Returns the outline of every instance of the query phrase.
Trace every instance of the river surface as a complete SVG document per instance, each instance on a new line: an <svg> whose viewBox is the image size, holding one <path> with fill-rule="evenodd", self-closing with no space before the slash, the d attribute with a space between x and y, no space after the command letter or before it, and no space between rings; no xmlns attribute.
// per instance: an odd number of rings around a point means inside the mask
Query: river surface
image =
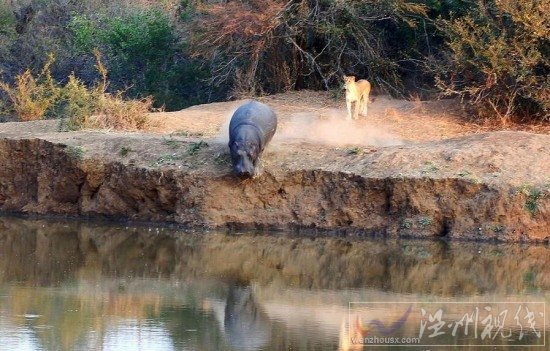
<svg viewBox="0 0 550 351"><path fill-rule="evenodd" d="M334 238L300 238L288 235L197 233L165 228L71 221L34 220L0 216L0 350L355 350L477 350L483 345L485 350L547 350L550 333L545 308L550 300L550 248L546 246L407 240L345 240Z"/></svg>

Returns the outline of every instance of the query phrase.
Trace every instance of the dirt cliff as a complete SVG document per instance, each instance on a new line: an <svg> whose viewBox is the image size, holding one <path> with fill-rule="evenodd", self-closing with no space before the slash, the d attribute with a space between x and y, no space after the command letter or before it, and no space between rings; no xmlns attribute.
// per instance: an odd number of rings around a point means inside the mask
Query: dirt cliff
<svg viewBox="0 0 550 351"><path fill-rule="evenodd" d="M242 181L232 176L225 145L211 140L191 140L186 137L174 137L168 140L161 136L129 134L79 132L28 136L0 135L0 210L8 212L110 217L146 221L176 222L184 225L241 229L324 230L343 235L363 235L495 239L505 241L548 241L550 237L550 178L550 136L518 132L502 132L481 134L440 141L369 149L320 148L309 144L270 149L265 156L263 174L257 179Z"/></svg>
<svg viewBox="0 0 550 351"><path fill-rule="evenodd" d="M149 134L102 132L58 132L57 121L44 121L0 124L0 211L81 216L97 216L144 221L173 222L185 225L213 228L295 230L304 233L328 232L338 235L404 237L442 237L464 239L539 242L550 240L550 136L542 126L535 133L515 130L493 131L453 116L453 105L401 101L380 97L369 108L369 116L362 121L344 122L345 109L341 103L321 93L300 92L261 98L276 110L279 118L279 130L263 157L263 174L257 179L242 181L231 175L223 125L240 101L197 106L174 113L160 113L150 116L159 126Z"/></svg>

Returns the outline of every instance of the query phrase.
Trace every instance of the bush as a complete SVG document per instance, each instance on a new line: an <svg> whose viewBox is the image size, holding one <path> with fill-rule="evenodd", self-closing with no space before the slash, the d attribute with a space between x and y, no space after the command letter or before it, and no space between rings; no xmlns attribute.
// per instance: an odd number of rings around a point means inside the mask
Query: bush
<svg viewBox="0 0 550 351"><path fill-rule="evenodd" d="M412 28L416 23L416 19L426 13L426 7L421 4L400 0L368 1L310 0L291 1L275 0L248 0L198 6L192 31L194 55L211 63L212 82L217 85L225 85L248 94L271 93L291 89L328 89L341 83L342 74L353 74L370 79L375 85L395 94L402 93L402 82L398 74L399 62L403 53L397 50L393 33L402 28Z"/></svg>
<svg viewBox="0 0 550 351"><path fill-rule="evenodd" d="M35 120L44 118L48 112L56 116L67 117L66 125L69 130L89 129L142 130L150 125L146 114L152 110L153 99L149 97L137 100L123 100L123 92L119 91L113 94L107 92L108 83L107 76L107 70L101 60L99 52L95 50L96 62L96 68L102 79L89 88L73 74L69 75L67 83L61 88L52 78L50 68L54 61L53 55L51 55L39 75L35 77L29 69L17 77L14 87L4 82L0 82L0 88L6 92L8 98L7 107L15 112L18 118L23 121Z"/></svg>
<svg viewBox="0 0 550 351"><path fill-rule="evenodd" d="M131 131L146 129L149 125L149 121L146 114L152 110L153 101L151 97L144 98L139 100L124 100L121 91L114 94L110 94L106 92L108 84L107 77L107 70L103 65L100 58L99 52L95 52L97 63L96 67L102 78L100 82L89 88L73 74L70 75L67 83L63 89L63 93L60 103L61 107L59 113L67 118L66 126L69 130L88 129L109 129Z"/></svg>
<svg viewBox="0 0 550 351"><path fill-rule="evenodd" d="M71 130L90 129L110 129L128 131L133 131L146 129L149 125L147 114L152 109L152 98L148 97L140 100L124 100L121 91L113 95L105 92L99 85L89 89L72 74L64 90L64 107L62 110L67 118L66 125L67 129Z"/></svg>
<svg viewBox="0 0 550 351"><path fill-rule="evenodd" d="M531 120L550 121L550 27L550 20L542 2L535 0L527 0L519 2L514 0L485 1L477 0L464 17L438 21L438 27L446 37L449 50L439 64L434 64L438 69L436 76L437 83L445 96L458 96L482 118L487 119L497 118L504 124L511 120Z"/></svg>
<svg viewBox="0 0 550 351"><path fill-rule="evenodd" d="M168 15L159 9L153 8L136 8L127 13L114 16L101 15L97 16L73 16L69 26L73 34L75 50L81 53L91 53L91 48L100 47L106 54L106 61L110 68L112 82L117 89L125 89L127 95L136 97L152 95L158 107L165 106L172 110L179 109L194 104L207 101L207 94L204 88L205 84L200 81L206 73L184 53L184 45Z"/></svg>
<svg viewBox="0 0 550 351"><path fill-rule="evenodd" d="M29 69L25 70L22 74L18 75L13 86L5 82L0 82L0 89L4 91L8 98L10 103L10 109L13 110L20 120L25 121L43 119L47 111L53 107L60 95L61 89L53 79L50 72L50 67L54 60L53 55L50 55L48 60L40 73L36 78Z"/></svg>

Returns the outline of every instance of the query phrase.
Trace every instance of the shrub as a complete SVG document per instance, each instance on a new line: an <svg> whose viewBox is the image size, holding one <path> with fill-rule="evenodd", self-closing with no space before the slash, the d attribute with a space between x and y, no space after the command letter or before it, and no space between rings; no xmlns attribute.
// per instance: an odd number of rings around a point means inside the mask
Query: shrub
<svg viewBox="0 0 550 351"><path fill-rule="evenodd" d="M71 130L86 129L110 129L131 131L144 129L149 126L149 121L146 114L151 111L153 102L151 97L144 98L139 100L124 100L121 91L111 94L107 93L106 90L108 85L106 68L103 66L99 52L95 51L97 63L96 67L102 79L93 86L89 88L73 74L70 75L67 83L63 89L62 99L60 113L67 118L67 128Z"/></svg>
<svg viewBox="0 0 550 351"><path fill-rule="evenodd" d="M171 110L179 109L197 103L205 102L210 94L206 90L205 84L200 81L207 75L184 51L184 39L179 36L174 24L166 13L156 7L144 8L137 7L127 13L111 16L104 14L94 16L74 15L68 27L72 30L75 51L81 53L91 53L91 48L100 47L106 55L106 63L110 68L112 84L118 89L125 89L126 95L133 97L152 96L158 107L165 106Z"/></svg>
<svg viewBox="0 0 550 351"><path fill-rule="evenodd" d="M14 111L21 121L43 119L48 111L53 115L67 117L66 126L72 130L88 128L93 129L137 130L146 128L149 124L147 114L152 108L153 101L151 97L135 100L123 100L123 92L119 91L113 94L107 92L108 83L107 76L107 70L101 60L99 52L95 50L96 62L96 68L102 79L91 87L88 87L72 73L64 87L60 87L51 77L50 68L54 61L53 55L51 55L39 75L35 77L29 69L16 77L16 85L12 86L4 82L0 82L0 87L6 94L8 98L8 108Z"/></svg>
<svg viewBox="0 0 550 351"><path fill-rule="evenodd" d="M15 24L15 17L13 12L9 5L3 1L0 1L0 34L10 34L14 32Z"/></svg>
<svg viewBox="0 0 550 351"><path fill-rule="evenodd" d="M534 119L550 121L550 20L544 3L537 0L527 0L519 2L514 0L477 0L463 17L439 20L438 27L446 37L446 43L449 51L440 64L434 64L438 69L436 80L444 96L458 96L482 118L488 119L496 118L504 124L513 119L520 120Z"/></svg>
<svg viewBox="0 0 550 351"><path fill-rule="evenodd" d="M25 121L43 119L47 111L53 107L60 95L61 89L53 79L50 71L50 67L54 60L53 55L50 55L48 60L39 74L35 77L29 68L21 74L17 75L13 86L5 82L0 82L0 89L5 92L9 100L12 109L20 120Z"/></svg>
<svg viewBox="0 0 550 351"><path fill-rule="evenodd" d="M397 41L392 34L402 27L410 28L415 25L415 18L425 14L426 8L421 4L400 0L368 1L310 0L291 1L275 0L248 0L198 6L192 31L194 55L211 62L212 82L218 85L225 85L249 93L271 93L289 89L326 89L341 84L341 74L354 74L371 79L375 85L393 93L401 93L401 80L398 74L400 52L394 49Z"/></svg>

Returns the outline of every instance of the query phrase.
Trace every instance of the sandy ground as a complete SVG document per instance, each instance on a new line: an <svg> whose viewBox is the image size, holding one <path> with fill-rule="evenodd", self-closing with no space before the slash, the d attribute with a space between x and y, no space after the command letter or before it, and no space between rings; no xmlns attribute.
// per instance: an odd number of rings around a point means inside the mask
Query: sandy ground
<svg viewBox="0 0 550 351"><path fill-rule="evenodd" d="M352 123L346 130L359 130L369 135L378 134L383 137L388 136L406 141L428 141L491 131L502 130L528 131L550 135L550 125L512 125L505 127L498 125L480 125L467 120L458 104L454 101L410 101L393 99L386 96L379 96L369 105L368 116ZM292 125L298 123L300 127L317 128L311 122L327 121L332 124L345 122L346 109L343 97L336 99L328 92L299 91L257 98L257 100L268 104L274 108L279 118L279 134L286 136L293 136ZM224 122L228 120L235 109L246 100L233 101L194 106L177 112L156 113L151 115L156 124L152 131L158 133L178 133L208 137L217 135ZM346 136L340 135L339 138L343 143ZM352 137L351 144L358 139Z"/></svg>
<svg viewBox="0 0 550 351"><path fill-rule="evenodd" d="M277 113L279 120L279 126L274 142L303 142L336 146L352 145L375 146L388 146L402 143L432 141L492 131L524 131L550 135L550 123L534 125L521 125L513 124L504 127L500 125L475 123L467 119L459 104L453 100L433 101L410 101L393 99L387 96L377 96L369 105L367 117L363 116L357 121L347 122L344 97L335 98L330 92L298 91L256 98L260 101L269 104ZM234 110L247 100L239 100L192 106L177 112L159 112L150 114L152 125L146 133L170 135L180 137L215 139L223 141L227 140L227 124ZM21 123L12 122L0 124L0 132L24 135L59 132L59 124L56 120L26 122L23 128Z"/></svg>

